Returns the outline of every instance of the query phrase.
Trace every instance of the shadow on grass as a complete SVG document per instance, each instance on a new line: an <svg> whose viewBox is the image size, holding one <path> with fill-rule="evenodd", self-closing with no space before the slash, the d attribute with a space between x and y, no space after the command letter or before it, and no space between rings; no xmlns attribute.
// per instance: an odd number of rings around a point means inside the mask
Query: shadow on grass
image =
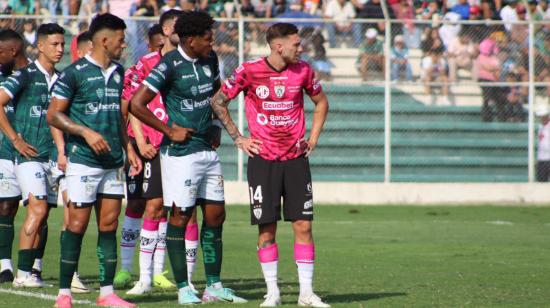
<svg viewBox="0 0 550 308"><path fill-rule="evenodd" d="M407 293L399 292L386 292L382 293L376 293L354 294L329 294L320 296L329 303L344 303L353 302L366 301L380 299L388 297L407 296Z"/></svg>

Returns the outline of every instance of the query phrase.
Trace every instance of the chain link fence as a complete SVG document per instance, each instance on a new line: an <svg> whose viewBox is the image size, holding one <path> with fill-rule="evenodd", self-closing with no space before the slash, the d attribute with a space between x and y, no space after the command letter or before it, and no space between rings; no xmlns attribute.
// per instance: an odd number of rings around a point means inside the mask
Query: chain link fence
<svg viewBox="0 0 550 308"><path fill-rule="evenodd" d="M362 20L339 21L315 19L288 20L299 26L304 49L302 59L310 63L321 81L330 101L330 113L318 146L310 161L314 180L328 181L395 182L525 182L535 180L538 120L534 112L547 108L550 91L550 24L541 22L508 24L491 21L460 21L443 17L440 21ZM265 30L276 20L254 19L220 19L216 25L214 47L219 57L222 80L229 77L240 62L268 55L269 49L265 40ZM126 19L128 48L120 62L127 68L149 50L147 32L156 19ZM245 180L246 160L225 133L219 151L227 180ZM55 19L67 29L66 46L88 25L89 19ZM242 97L230 104L232 116L246 134L246 125ZM7 18L0 19L0 27L11 26L23 32L29 32L31 23L22 18ZM306 117L310 128L313 104L306 99ZM59 69L71 63L69 47ZM37 53L30 41L27 50L31 57ZM34 25L51 19L32 19Z"/></svg>

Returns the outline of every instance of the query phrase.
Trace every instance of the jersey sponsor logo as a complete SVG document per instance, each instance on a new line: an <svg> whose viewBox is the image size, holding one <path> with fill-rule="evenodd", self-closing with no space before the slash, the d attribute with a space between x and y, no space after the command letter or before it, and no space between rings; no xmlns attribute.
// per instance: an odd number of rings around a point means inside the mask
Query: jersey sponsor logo
<svg viewBox="0 0 550 308"><path fill-rule="evenodd" d="M311 199L307 200L304 204L304 210L305 210L309 209L313 207L313 201L314 200Z"/></svg>
<svg viewBox="0 0 550 308"><path fill-rule="evenodd" d="M312 185L310 181L306 186L307 192L311 194L312 192Z"/></svg>
<svg viewBox="0 0 550 308"><path fill-rule="evenodd" d="M158 70L161 72L163 72L167 70L167 65L164 63L160 63L158 66Z"/></svg>
<svg viewBox="0 0 550 308"><path fill-rule="evenodd" d="M291 126L297 123L299 119L294 119L289 115L270 115L269 117L269 121L270 125L275 126Z"/></svg>
<svg viewBox="0 0 550 308"><path fill-rule="evenodd" d="M43 110L41 106L32 106L30 110L30 112L29 116L31 117L38 118L47 113L47 110Z"/></svg>
<svg viewBox="0 0 550 308"><path fill-rule="evenodd" d="M180 110L183 111L192 111L193 109L193 101L189 99L184 99L180 101Z"/></svg>
<svg viewBox="0 0 550 308"><path fill-rule="evenodd" d="M261 125L266 125L268 122L268 118L265 114L259 113L257 115L257 122Z"/></svg>
<svg viewBox="0 0 550 308"><path fill-rule="evenodd" d="M38 86L47 86L47 83L41 82L35 82L35 85Z"/></svg>
<svg viewBox="0 0 550 308"><path fill-rule="evenodd" d="M13 77L17 77L21 76L22 72L21 74L21 71L16 71L15 72L14 71L12 75Z"/></svg>
<svg viewBox="0 0 550 308"><path fill-rule="evenodd" d="M205 108L210 106L210 98L207 98L207 99L200 101L195 101L194 104L194 108L201 109Z"/></svg>
<svg viewBox="0 0 550 308"><path fill-rule="evenodd" d="M195 78L195 75L193 74L189 74L187 75L183 75L182 74L181 79L183 79Z"/></svg>
<svg viewBox="0 0 550 308"><path fill-rule="evenodd" d="M120 108L119 104L115 103L107 104L102 104L98 102L90 102L85 105L85 114L91 115L92 114L96 114L100 112L98 111L118 111Z"/></svg>
<svg viewBox="0 0 550 308"><path fill-rule="evenodd" d="M153 113L158 119L162 121L163 120L166 118L166 111L161 108L155 108L155 111L154 109Z"/></svg>
<svg viewBox="0 0 550 308"><path fill-rule="evenodd" d="M199 85L198 90L199 93L201 94L206 93L213 90L213 85L210 83L206 84Z"/></svg>
<svg viewBox="0 0 550 308"><path fill-rule="evenodd" d="M256 94L260 99L264 99L268 97L269 95L269 89L267 86L261 85L256 88Z"/></svg>
<svg viewBox="0 0 550 308"><path fill-rule="evenodd" d="M273 76L268 79L272 80L286 80L289 78L286 76Z"/></svg>
<svg viewBox="0 0 550 308"><path fill-rule="evenodd" d="M278 98L282 98L284 96L285 92L285 86L282 84L278 84L274 86L274 91L276 95Z"/></svg>
<svg viewBox="0 0 550 308"><path fill-rule="evenodd" d="M180 61L174 60L173 62L174 66L177 66L183 63L183 62L181 59Z"/></svg>
<svg viewBox="0 0 550 308"><path fill-rule="evenodd" d="M119 91L118 89L106 88L105 89L105 96L108 97L113 97L118 98L119 96Z"/></svg>
<svg viewBox="0 0 550 308"><path fill-rule="evenodd" d="M207 77L211 77L212 76L212 72L209 66L207 65L206 65L202 67L204 72Z"/></svg>
<svg viewBox="0 0 550 308"><path fill-rule="evenodd" d="M264 101L262 104L262 108L265 110L288 110L293 108L293 101L274 102L270 101Z"/></svg>
<svg viewBox="0 0 550 308"><path fill-rule="evenodd" d="M87 81L92 81L101 80L104 78L101 76L93 76L95 77L91 77L87 78Z"/></svg>
<svg viewBox="0 0 550 308"><path fill-rule="evenodd" d="M78 70L81 70L86 67L88 66L87 62L86 64L79 65L79 64L74 67Z"/></svg>

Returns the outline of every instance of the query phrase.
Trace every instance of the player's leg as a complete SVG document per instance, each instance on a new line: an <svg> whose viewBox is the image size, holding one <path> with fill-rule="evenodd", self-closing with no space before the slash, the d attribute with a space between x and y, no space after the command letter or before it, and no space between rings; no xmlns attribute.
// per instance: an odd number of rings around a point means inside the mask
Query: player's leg
<svg viewBox="0 0 550 308"><path fill-rule="evenodd" d="M98 186L98 200L95 208L98 231L97 254L99 262L99 273L100 293L96 303L98 306L135 307L135 305L122 299L115 294L113 284L117 262L117 244L116 235L121 208L122 200L124 196L123 168L103 170L102 177Z"/></svg>
<svg viewBox="0 0 550 308"><path fill-rule="evenodd" d="M327 307L331 306L322 301L313 291L312 283L313 279L315 254L315 249L312 232L313 208L313 199L311 177L308 158L300 157L284 163L284 188L285 192L284 197L284 217L286 221L292 221L292 226L294 234L294 256L297 267L300 287L300 292L298 302L298 306Z"/></svg>
<svg viewBox="0 0 550 308"><path fill-rule="evenodd" d="M225 301L235 303L244 303L246 300L235 295L234 291L228 288L223 287L221 279L221 271L223 255L223 248L222 233L225 216L224 181L220 162L216 152L212 151L197 152L196 160L193 164L203 176L197 183L197 204L201 205L203 217L203 221L200 234L200 239L206 278L206 287L202 299L204 302L215 301Z"/></svg>
<svg viewBox="0 0 550 308"><path fill-rule="evenodd" d="M4 283L7 282L12 283L14 278L11 260L12 256L12 249L15 231L14 228L14 220L18 210L19 200L21 200L21 192L15 176L14 165L12 160L0 159L0 173L1 177L0 182L0 263L0 283Z"/></svg>
<svg viewBox="0 0 550 308"><path fill-rule="evenodd" d="M273 307L281 304L280 293L277 283L278 255L278 247L276 241L276 235L277 223L281 218L280 209L281 211L281 199L283 183L283 174L280 162L267 161L258 156L248 159L248 165L247 174L249 190L251 217L251 225L258 225L259 231L257 251L259 261L261 265L262 271L267 288L267 293L261 307Z"/></svg>
<svg viewBox="0 0 550 308"><path fill-rule="evenodd" d="M132 271L133 259L136 242L140 234L142 217L145 209L146 200L142 196L143 171L139 174L131 177L128 172L126 177L127 203L124 220L122 225L120 246L121 256L121 268L114 277L114 286L117 288L123 288L129 286L132 281L131 273Z"/></svg>
<svg viewBox="0 0 550 308"><path fill-rule="evenodd" d="M26 162L18 165L15 168L17 178L22 191L23 200L27 210L26 215L20 230L19 245L18 271L13 283L14 287L42 287L44 283L36 276L31 276L31 271L40 241L39 236L47 217L49 211L47 201L47 176L46 171L40 162Z"/></svg>
<svg viewBox="0 0 550 308"><path fill-rule="evenodd" d="M195 269L196 263L196 259L199 242L199 230L197 222L197 211L195 207L192 214L192 215L187 225L185 233L185 237L186 257L187 263L188 283L191 288L197 293L197 291L192 283L192 279L193 273Z"/></svg>

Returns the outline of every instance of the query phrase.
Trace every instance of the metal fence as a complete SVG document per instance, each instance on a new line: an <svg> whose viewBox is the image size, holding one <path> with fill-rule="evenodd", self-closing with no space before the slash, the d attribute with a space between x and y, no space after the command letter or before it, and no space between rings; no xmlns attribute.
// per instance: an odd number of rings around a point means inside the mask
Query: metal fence
<svg viewBox="0 0 550 308"><path fill-rule="evenodd" d="M535 111L547 108L550 89L550 23L520 21L513 24L491 21L459 21L444 18L438 21L363 20L337 21L318 19L286 20L299 24L304 50L303 58L313 66L330 100L331 110L318 146L311 160L313 179L323 181L408 182L526 182L535 180L537 140L535 136L539 120L535 116ZM238 65L244 61L267 55L270 51L265 41L265 29L276 20L252 19L220 19L215 30L215 49L219 56L222 78L227 78ZM120 62L127 68L148 50L146 33L156 19L126 19L128 48ZM227 179L242 180L246 177L246 159L225 134L219 152ZM55 19L68 29L67 42L71 41L87 20ZM229 106L242 131L246 132L243 97ZM0 27L8 22L22 31L26 21L0 17ZM306 110L309 128L313 104L306 101ZM71 62L68 54L60 68ZM34 52L30 43L29 52Z"/></svg>

